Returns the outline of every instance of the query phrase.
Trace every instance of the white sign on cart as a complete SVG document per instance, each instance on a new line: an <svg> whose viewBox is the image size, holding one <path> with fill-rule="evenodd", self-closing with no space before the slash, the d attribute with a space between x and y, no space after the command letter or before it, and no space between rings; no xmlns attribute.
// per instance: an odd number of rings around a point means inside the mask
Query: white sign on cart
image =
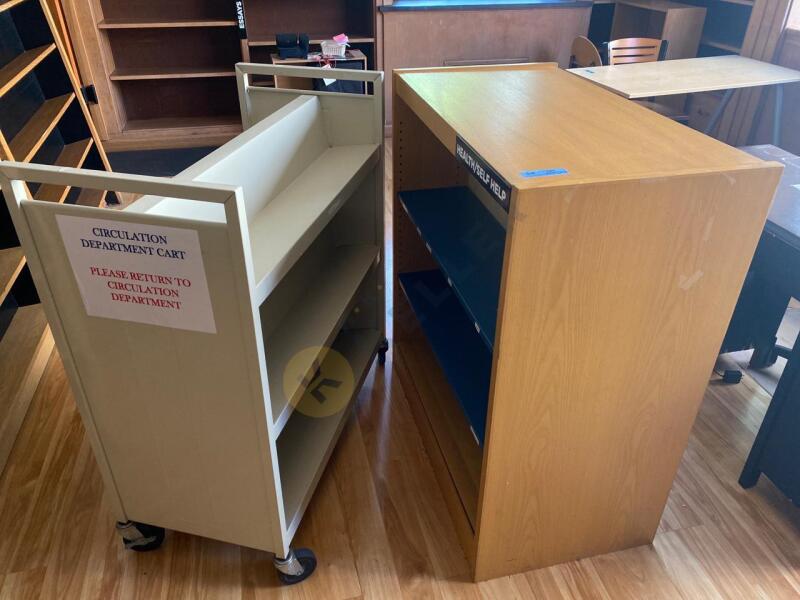
<svg viewBox="0 0 800 600"><path fill-rule="evenodd" d="M156 226L61 215L56 215L58 226L88 315L216 334L216 329L197 230Z"/></svg>

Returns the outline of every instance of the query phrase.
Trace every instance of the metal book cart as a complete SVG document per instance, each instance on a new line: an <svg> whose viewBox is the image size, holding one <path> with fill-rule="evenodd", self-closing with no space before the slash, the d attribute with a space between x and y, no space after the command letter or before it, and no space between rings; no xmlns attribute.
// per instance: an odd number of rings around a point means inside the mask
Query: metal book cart
<svg viewBox="0 0 800 600"><path fill-rule="evenodd" d="M0 164L0 180L67 373L126 546L139 551L160 546L167 528L273 552L279 575L286 584L300 581L312 573L316 561L311 550L292 551L290 544L374 357L386 355L383 263L383 74L375 72L238 64L236 70L244 132L172 179L7 162ZM29 182L138 194L139 198L121 211L33 200L28 196ZM366 82L373 93L360 95L269 88L255 85L250 78L276 75L313 78L328 77Z"/></svg>

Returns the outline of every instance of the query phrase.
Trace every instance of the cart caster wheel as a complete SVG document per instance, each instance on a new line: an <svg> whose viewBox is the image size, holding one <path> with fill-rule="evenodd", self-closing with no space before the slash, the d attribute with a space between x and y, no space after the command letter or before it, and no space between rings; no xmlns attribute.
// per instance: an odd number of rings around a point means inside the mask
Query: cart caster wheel
<svg viewBox="0 0 800 600"><path fill-rule="evenodd" d="M273 563L278 572L278 577L283 584L292 585L301 582L309 577L315 570L317 563L315 555L310 549L304 548L294 550L290 550L288 556L281 560L277 556L273 558Z"/></svg>
<svg viewBox="0 0 800 600"><path fill-rule="evenodd" d="M378 348L378 361L380 365L385 365L386 361L386 355L389 349L389 343L385 337Z"/></svg>
<svg viewBox="0 0 800 600"><path fill-rule="evenodd" d="M738 370L724 370L722 377L723 382L730 384L737 384L741 382L742 378L742 371Z"/></svg>
<svg viewBox="0 0 800 600"><path fill-rule="evenodd" d="M124 548L139 552L146 552L158 549L162 545L165 538L165 528L129 521L125 523L117 523L116 528L123 540Z"/></svg>

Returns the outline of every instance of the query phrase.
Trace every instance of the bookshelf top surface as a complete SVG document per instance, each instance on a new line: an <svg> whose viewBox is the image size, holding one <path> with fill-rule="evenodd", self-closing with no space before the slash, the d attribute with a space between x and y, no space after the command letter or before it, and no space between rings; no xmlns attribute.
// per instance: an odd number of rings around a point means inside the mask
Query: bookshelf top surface
<svg viewBox="0 0 800 600"><path fill-rule="evenodd" d="M457 134L516 189L525 189L730 170L763 166L763 162L743 152L653 112L581 78L559 69L553 62L527 65L426 69L395 71L395 93L407 103L452 152ZM554 169L565 169L566 174L541 176L537 173Z"/></svg>

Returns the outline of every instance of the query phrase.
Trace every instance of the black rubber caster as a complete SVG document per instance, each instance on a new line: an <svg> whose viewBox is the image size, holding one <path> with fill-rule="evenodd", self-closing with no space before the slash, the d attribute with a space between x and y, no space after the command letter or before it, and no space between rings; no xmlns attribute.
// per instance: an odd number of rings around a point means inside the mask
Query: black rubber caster
<svg viewBox="0 0 800 600"><path fill-rule="evenodd" d="M378 348L378 361L380 365L385 365L386 361L386 355L389 349L389 343L385 337Z"/></svg>
<svg viewBox="0 0 800 600"><path fill-rule="evenodd" d="M117 530L122 537L125 548L138 552L146 552L158 549L163 544L165 537L165 529L161 527L130 521L126 523L117 523Z"/></svg>
<svg viewBox="0 0 800 600"><path fill-rule="evenodd" d="M283 584L288 585L293 585L303 581L312 575L317 565L317 560L312 550L305 548L300 548L295 550L290 550L289 555L284 559L273 558L273 562L277 570L278 577Z"/></svg>
<svg viewBox="0 0 800 600"><path fill-rule="evenodd" d="M737 384L741 382L743 376L742 371L738 370L724 370L722 377L723 382L730 384Z"/></svg>

